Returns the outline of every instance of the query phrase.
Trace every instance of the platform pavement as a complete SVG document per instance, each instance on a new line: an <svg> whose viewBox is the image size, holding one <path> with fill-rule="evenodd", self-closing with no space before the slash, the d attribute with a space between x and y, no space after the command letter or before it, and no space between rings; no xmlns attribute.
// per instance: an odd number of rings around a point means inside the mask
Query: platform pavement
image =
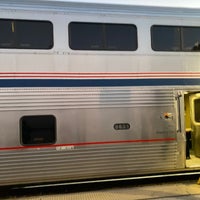
<svg viewBox="0 0 200 200"><path fill-rule="evenodd" d="M196 200L200 200L200 185L197 184L197 180L187 180L183 181L155 183L151 184L150 182L140 185L133 185L129 184L126 186L126 182L123 182L123 185L111 188L107 188L96 190L89 190L78 192L74 192L70 193L69 191L62 192L54 194L44 195L40 196L38 195L30 197L18 197L14 200L154 200L152 199L159 200ZM7 199L12 200L8 198ZM13 200L13 196L12 199Z"/></svg>

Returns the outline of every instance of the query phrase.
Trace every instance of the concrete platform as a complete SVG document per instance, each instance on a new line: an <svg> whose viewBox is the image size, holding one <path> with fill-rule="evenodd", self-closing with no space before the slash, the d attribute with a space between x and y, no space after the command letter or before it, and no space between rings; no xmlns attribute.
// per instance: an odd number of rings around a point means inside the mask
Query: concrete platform
<svg viewBox="0 0 200 200"><path fill-rule="evenodd" d="M198 200L200 199L200 195L192 195L182 196L166 197L145 197L145 198L141 196L141 197L133 195L113 195L107 194L92 193L88 194L84 194L68 195L58 195L54 196L38 197L24 198L20 198L20 200L42 200L160 200Z"/></svg>
<svg viewBox="0 0 200 200"><path fill-rule="evenodd" d="M14 198L16 200L151 200L155 199L168 200L196 200L200 199L200 185L197 184L197 180L185 180L187 181L175 182L159 183L155 183L155 182L151 184L150 182L144 184L138 185L131 185L130 183L126 186L124 181L122 186L119 185L112 188L106 187L103 189L89 190L78 192L71 192L67 190L58 192L55 194L50 194L40 195L36 194L35 196L17 197ZM13 200L13 197L11 198L7 198L5 199ZM49 190L53 189L50 186Z"/></svg>

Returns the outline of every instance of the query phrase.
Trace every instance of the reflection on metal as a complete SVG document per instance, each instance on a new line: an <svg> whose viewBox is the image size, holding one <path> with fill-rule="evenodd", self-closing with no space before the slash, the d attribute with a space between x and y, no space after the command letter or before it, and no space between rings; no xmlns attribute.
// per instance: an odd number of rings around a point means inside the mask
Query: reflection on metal
<svg viewBox="0 0 200 200"><path fill-rule="evenodd" d="M15 25L13 20L11 23L11 27L13 34L15 31Z"/></svg>

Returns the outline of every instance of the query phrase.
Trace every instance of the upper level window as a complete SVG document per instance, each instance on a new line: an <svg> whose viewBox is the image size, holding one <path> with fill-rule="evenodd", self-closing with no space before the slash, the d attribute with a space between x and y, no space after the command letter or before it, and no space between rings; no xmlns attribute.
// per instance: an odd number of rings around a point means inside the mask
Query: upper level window
<svg viewBox="0 0 200 200"><path fill-rule="evenodd" d="M182 47L184 51L200 51L200 27L183 27L182 30L182 42L183 46Z"/></svg>
<svg viewBox="0 0 200 200"><path fill-rule="evenodd" d="M200 51L200 27L191 27L175 26L171 26L155 25L151 28L152 48L153 50L158 51Z"/></svg>
<svg viewBox="0 0 200 200"><path fill-rule="evenodd" d="M125 24L116 24L94 23L72 22L69 25L69 45L71 49L76 50L96 50L119 51L135 51L137 48L137 29L135 25Z"/></svg>
<svg viewBox="0 0 200 200"><path fill-rule="evenodd" d="M53 46L53 27L52 23L48 21L18 20L4 19L0 19L0 48L19 49L51 49Z"/></svg>
<svg viewBox="0 0 200 200"><path fill-rule="evenodd" d="M179 28L178 27L168 26L153 26L151 30L152 44L152 46L153 50L160 51L180 51L180 40L179 36L180 36L179 32Z"/></svg>

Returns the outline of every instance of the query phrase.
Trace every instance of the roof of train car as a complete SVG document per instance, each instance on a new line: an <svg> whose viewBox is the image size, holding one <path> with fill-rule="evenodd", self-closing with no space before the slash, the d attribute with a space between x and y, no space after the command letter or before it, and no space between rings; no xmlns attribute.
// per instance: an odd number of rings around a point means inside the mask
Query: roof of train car
<svg viewBox="0 0 200 200"><path fill-rule="evenodd" d="M86 12L103 13L121 13L130 14L135 13L133 14L150 15L155 15L160 16L164 15L177 16L192 16L192 17L196 16L200 17L200 8L188 8L168 7L137 5L129 4L105 3L95 3L90 1L86 2L81 2L70 0L66 1L58 0L0 0L0 8L4 8L34 10L41 10L64 11Z"/></svg>

